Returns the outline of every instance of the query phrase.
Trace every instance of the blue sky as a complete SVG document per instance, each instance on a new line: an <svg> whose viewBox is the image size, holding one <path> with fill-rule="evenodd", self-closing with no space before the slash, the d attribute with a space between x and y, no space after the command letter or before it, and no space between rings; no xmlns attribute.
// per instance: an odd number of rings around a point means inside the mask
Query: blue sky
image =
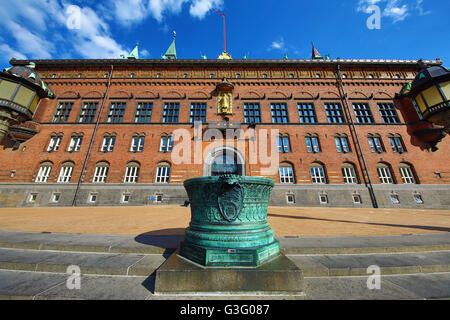
<svg viewBox="0 0 450 320"><path fill-rule="evenodd" d="M0 67L6 67L11 57L25 59L115 58L129 54L139 40L141 58L159 59L171 43L173 29L177 32L176 45L179 59L198 59L202 53L214 60L223 50L223 32L222 17L210 9L215 7L227 15L227 51L237 60L248 54L250 59L282 59L285 53L292 59L311 58L311 40L323 55L330 54L331 58L396 59L434 59L440 56L446 66L450 66L450 50L448 12L450 12L450 0L328 0L321 1L279 0L111 0L107 1L89 0L0 0L0 4L3 9L0 13ZM370 30L366 23L373 11L367 11L370 5L376 5L381 11L381 29Z"/></svg>

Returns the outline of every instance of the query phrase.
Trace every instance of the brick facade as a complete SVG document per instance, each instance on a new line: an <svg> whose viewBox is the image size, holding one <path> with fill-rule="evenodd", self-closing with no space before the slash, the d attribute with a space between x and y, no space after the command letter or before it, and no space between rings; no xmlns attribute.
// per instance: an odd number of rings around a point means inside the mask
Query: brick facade
<svg viewBox="0 0 450 320"><path fill-rule="evenodd" d="M450 141L444 139L437 152L432 153L413 145L402 117L398 111L399 124L385 124L377 104L393 104L392 100L406 82L413 80L419 68L418 63L413 61L338 60L322 61L210 61L107 60L37 60L36 70L57 95L57 100L42 101L34 118L40 132L15 150L5 148L0 154L2 168L0 172L0 203L5 206L52 205L48 193L55 189L65 190L55 205L70 205L91 143L92 147L88 159L78 198L89 196L83 190L119 190L105 202L100 201L95 204L118 205L122 194L130 190L132 204L149 204L148 197L157 193L144 190L160 189L168 203L181 203L185 196L179 189L184 180L203 176L204 163L173 165L170 152L160 152L161 137L178 129L184 129L193 134L194 129L190 121L191 103L203 103L207 105L205 131L210 123L223 122L223 116L217 114L217 99L216 86L225 78L234 85L233 96L233 114L228 116L230 123L240 123L244 131L250 126L244 122L244 104L259 103L261 122L256 124L255 131L279 129L280 134L289 136L289 152L279 154L280 163L289 163L293 169L295 183L291 185L280 184L280 174L266 175L277 183L271 204L286 205L284 194L296 194L295 205L320 205L318 197L300 201L302 190L314 190L330 195L326 205L353 206L351 194L363 194L363 205L371 206L366 187L368 180L356 139L358 137L371 181L379 198L408 189L409 198L401 199L401 205L407 207L414 204L413 193L425 195L430 188L438 187L442 198L431 193L424 205L448 208L448 185L450 181L450 165L446 157L450 150ZM329 123L324 104L340 104L345 117L352 116L357 132L351 131L350 120L339 124ZM99 103L95 118L100 117L95 137L92 137L96 124L79 123L82 106L88 102ZM358 124L352 104L367 104L373 116L374 124ZM164 103L179 103L179 122L174 124L162 123ZM271 104L283 104L287 106L289 123L272 123ZM144 102L153 104L150 123L135 123L137 105ZM300 123L298 104L313 104L317 123ZM57 107L62 102L74 104L66 123L53 123ZM156 184L157 166L163 162L171 164L170 184ZM107 123L112 103L127 103L120 123ZM101 162L109 164L106 184L92 184L96 165ZM311 169L312 164L323 165L327 184L312 186ZM342 169L344 163L354 165L359 185L345 185ZM127 165L132 162L139 165L138 184L124 184ZM381 186L377 167L381 164L386 164L390 169L394 184ZM412 186L405 186L399 168L400 164L407 164L412 170L416 183ZM57 183L62 165L69 163L74 166L69 184ZM35 182L42 163L52 164L47 184ZM379 136L384 146L384 152L372 152L367 137L371 135ZM308 153L305 137L309 135L317 137L320 143L320 152ZM343 83L350 109L346 109L345 100L338 86L335 71L338 64L344 77ZM390 136L402 137L404 153L393 152L388 140ZM337 135L348 138L349 153L339 153L334 140ZM101 152L104 135L116 136L113 152ZM133 137L138 135L145 137L143 152L130 152ZM263 164L249 164L246 153L246 174L260 177ZM71 137L75 134L84 136L78 152L68 152ZM56 153L47 151L50 140L55 134L63 137ZM349 201L332 203L331 196L335 188ZM103 100L106 93L111 65L115 65L108 94ZM29 202L30 189L41 195L35 201ZM202 149L206 149L212 141L201 141ZM76 199L79 205L90 204L84 199ZM252 139L244 139L247 151ZM27 61L15 61L14 64L25 64ZM430 65L440 64L436 61L428 61ZM39 201L44 193L48 199ZM133 196L133 192L141 193L139 197ZM104 101L104 109L98 113Z"/></svg>

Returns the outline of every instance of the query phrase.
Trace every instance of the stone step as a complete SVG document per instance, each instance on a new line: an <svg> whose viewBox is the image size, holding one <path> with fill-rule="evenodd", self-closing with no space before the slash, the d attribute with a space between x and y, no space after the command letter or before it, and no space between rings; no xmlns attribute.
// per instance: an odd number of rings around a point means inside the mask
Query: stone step
<svg viewBox="0 0 450 320"><path fill-rule="evenodd" d="M348 254L326 255L288 255L286 256L298 266L303 272L304 277L320 277L343 276L367 276L373 273L368 271L369 266L378 266L382 275L401 274L428 273L450 272L450 251L437 251L433 252L388 253L376 254Z"/></svg>
<svg viewBox="0 0 450 320"><path fill-rule="evenodd" d="M183 238L182 236L154 236L150 235L128 236L95 235L77 234L41 233L10 231L0 231L0 248L7 248L88 252L122 253L139 254L169 254L175 252ZM397 235L354 237L277 237L283 253L287 255L298 254L352 254L375 253L440 251L450 250L450 233L432 233L417 235Z"/></svg>
<svg viewBox="0 0 450 320"><path fill-rule="evenodd" d="M131 277L115 276L81 275L80 288L71 290L67 287L68 274L0 270L0 299L24 299L47 300L55 299L62 300L70 299L81 300L231 300L277 300L296 299L296 296L277 296L226 294L196 295L154 295L154 277ZM450 299L450 273L428 274L392 275L382 276L380 288L373 290L367 288L367 277L349 277L309 278L305 279L305 292L306 296L299 299L316 300L387 300L410 299ZM174 315L179 310L167 310L167 314Z"/></svg>
<svg viewBox="0 0 450 320"><path fill-rule="evenodd" d="M68 266L78 266L82 274L118 275L129 276L150 276L169 256L165 254L129 254L107 253L96 253L78 252L23 249L0 248L0 269L7 270L17 270L41 272L66 273Z"/></svg>

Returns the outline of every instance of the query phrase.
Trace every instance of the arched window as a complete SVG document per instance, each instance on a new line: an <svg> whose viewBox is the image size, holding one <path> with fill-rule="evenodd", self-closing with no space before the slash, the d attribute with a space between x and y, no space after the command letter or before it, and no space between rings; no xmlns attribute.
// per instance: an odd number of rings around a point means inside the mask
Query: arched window
<svg viewBox="0 0 450 320"><path fill-rule="evenodd" d="M417 182L414 168L413 167L413 166L407 163L402 162L402 163L399 164L399 167L402 179L404 184L417 184Z"/></svg>
<svg viewBox="0 0 450 320"><path fill-rule="evenodd" d="M124 183L137 183L138 181L140 168L140 164L136 162L131 162L127 164L124 180Z"/></svg>
<svg viewBox="0 0 450 320"><path fill-rule="evenodd" d="M62 164L60 174L59 174L57 182L60 183L68 183L70 182L74 167L74 163L72 162L66 162Z"/></svg>
<svg viewBox="0 0 450 320"><path fill-rule="evenodd" d="M161 136L160 148L160 152L166 152L164 153L172 152L173 148L173 144L174 142L173 137L174 136L163 133Z"/></svg>
<svg viewBox="0 0 450 320"><path fill-rule="evenodd" d="M295 183L293 166L289 163L285 162L280 164L279 173L280 171L280 183L285 184L293 184Z"/></svg>
<svg viewBox="0 0 450 320"><path fill-rule="evenodd" d="M405 149L404 144L401 135L397 134L390 134L388 137L389 142L394 153L398 153L402 154L402 153L406 152L406 147Z"/></svg>
<svg viewBox="0 0 450 320"><path fill-rule="evenodd" d="M358 180L355 168L356 167L352 164L347 162L342 164L342 171L345 185L346 184L358 184Z"/></svg>
<svg viewBox="0 0 450 320"><path fill-rule="evenodd" d="M377 166L377 170L380 180L381 184L393 184L394 182L392 175L392 173L389 165L385 163L378 163Z"/></svg>
<svg viewBox="0 0 450 320"><path fill-rule="evenodd" d="M350 151L349 142L346 134L336 134L335 137L335 143L337 150L338 153L349 153Z"/></svg>
<svg viewBox="0 0 450 320"><path fill-rule="evenodd" d="M43 162L40 166L38 173L35 180L36 183L47 183L49 177L53 164L54 163L48 162Z"/></svg>
<svg viewBox="0 0 450 320"><path fill-rule="evenodd" d="M368 140L370 148L372 153L381 153L385 152L385 150L382 141L381 136L377 134L368 134Z"/></svg>
<svg viewBox="0 0 450 320"><path fill-rule="evenodd" d="M170 163L164 162L162 162L157 165L156 182L157 183L169 183L170 179L171 167Z"/></svg>
<svg viewBox="0 0 450 320"><path fill-rule="evenodd" d="M283 134L278 136L278 151L281 153L287 153L291 152L290 142L289 135L285 134Z"/></svg>
<svg viewBox="0 0 450 320"><path fill-rule="evenodd" d="M312 183L315 184L326 184L327 182L324 165L316 162L311 164L310 168Z"/></svg>
<svg viewBox="0 0 450 320"><path fill-rule="evenodd" d="M105 162L101 162L97 163L93 179L93 183L105 183L109 169L109 163Z"/></svg>

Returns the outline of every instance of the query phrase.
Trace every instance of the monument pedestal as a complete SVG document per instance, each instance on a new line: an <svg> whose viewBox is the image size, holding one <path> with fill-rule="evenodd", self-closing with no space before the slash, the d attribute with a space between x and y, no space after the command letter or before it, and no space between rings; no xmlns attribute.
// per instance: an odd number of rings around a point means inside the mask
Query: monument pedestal
<svg viewBox="0 0 450 320"><path fill-rule="evenodd" d="M289 295L298 298L304 297L304 285L303 272L291 261L283 255L265 263L256 268L242 268L204 267L192 263L180 256L176 252L157 270L155 284L155 294L160 295L195 294L193 295L214 294L264 296Z"/></svg>

